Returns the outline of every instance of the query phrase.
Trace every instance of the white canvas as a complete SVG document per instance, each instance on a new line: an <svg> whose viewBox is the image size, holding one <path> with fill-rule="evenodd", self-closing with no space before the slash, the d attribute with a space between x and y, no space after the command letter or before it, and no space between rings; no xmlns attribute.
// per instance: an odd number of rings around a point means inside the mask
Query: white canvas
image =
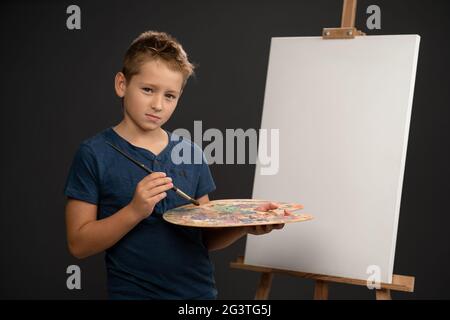
<svg viewBox="0 0 450 320"><path fill-rule="evenodd" d="M368 278L367 268L372 265L380 267L382 282L391 283L393 270L404 171L420 37L416 35L397 35L393 36L363 36L350 40L324 40L320 37L302 37L272 38L261 129L279 129L280 139L279 172L275 175L260 175L261 164L257 164L252 198L296 202L304 205L303 212L311 214L316 218L311 221L286 225L282 231L275 231L263 236L248 236L244 263L328 275L364 279Z"/></svg>

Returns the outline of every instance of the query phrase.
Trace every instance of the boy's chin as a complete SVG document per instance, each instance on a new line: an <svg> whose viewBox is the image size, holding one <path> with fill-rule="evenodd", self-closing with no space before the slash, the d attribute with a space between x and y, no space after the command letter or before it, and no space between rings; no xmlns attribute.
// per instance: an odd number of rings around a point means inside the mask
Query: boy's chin
<svg viewBox="0 0 450 320"><path fill-rule="evenodd" d="M147 122L140 125L142 130L147 131L151 131L160 129L162 124L153 123L149 123Z"/></svg>

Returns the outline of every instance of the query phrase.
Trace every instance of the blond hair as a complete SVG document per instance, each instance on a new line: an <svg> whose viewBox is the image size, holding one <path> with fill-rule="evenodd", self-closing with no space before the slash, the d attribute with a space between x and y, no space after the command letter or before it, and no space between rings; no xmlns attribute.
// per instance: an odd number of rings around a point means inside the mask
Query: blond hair
<svg viewBox="0 0 450 320"><path fill-rule="evenodd" d="M188 59L188 57L181 44L173 37L165 32L151 31L146 31L139 35L131 44L124 57L122 71L128 83L134 75L138 74L141 66L146 62L154 60L160 60L166 63L169 68L175 71L181 72L184 80L183 88L189 77L194 74L195 67Z"/></svg>

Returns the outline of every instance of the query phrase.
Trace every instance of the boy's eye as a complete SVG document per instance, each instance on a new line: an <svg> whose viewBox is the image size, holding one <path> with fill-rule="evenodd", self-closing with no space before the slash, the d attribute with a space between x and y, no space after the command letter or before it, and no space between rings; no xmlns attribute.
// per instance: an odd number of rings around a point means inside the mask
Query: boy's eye
<svg viewBox="0 0 450 320"><path fill-rule="evenodd" d="M153 92L153 89L151 88L145 87L141 89L147 93Z"/></svg>
<svg viewBox="0 0 450 320"><path fill-rule="evenodd" d="M170 94L166 94L166 97L170 99L175 99L176 97L174 95Z"/></svg>

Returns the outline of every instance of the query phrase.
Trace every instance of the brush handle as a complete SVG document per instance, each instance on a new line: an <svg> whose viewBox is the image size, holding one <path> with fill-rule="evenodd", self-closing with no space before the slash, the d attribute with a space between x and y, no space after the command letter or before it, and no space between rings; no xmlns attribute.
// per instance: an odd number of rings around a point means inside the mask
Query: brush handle
<svg viewBox="0 0 450 320"><path fill-rule="evenodd" d="M173 190L179 195L185 199L198 206L201 204L199 202L188 195L181 190L174 186L172 189Z"/></svg>
<svg viewBox="0 0 450 320"><path fill-rule="evenodd" d="M107 141L106 143L108 144L121 154L131 161L139 167L146 171L146 172L150 174L155 172L151 170L143 164L137 161L127 154L111 143ZM199 202L191 197L175 186L174 186L170 189L174 191L177 193L177 194L185 199L198 206L200 205Z"/></svg>

